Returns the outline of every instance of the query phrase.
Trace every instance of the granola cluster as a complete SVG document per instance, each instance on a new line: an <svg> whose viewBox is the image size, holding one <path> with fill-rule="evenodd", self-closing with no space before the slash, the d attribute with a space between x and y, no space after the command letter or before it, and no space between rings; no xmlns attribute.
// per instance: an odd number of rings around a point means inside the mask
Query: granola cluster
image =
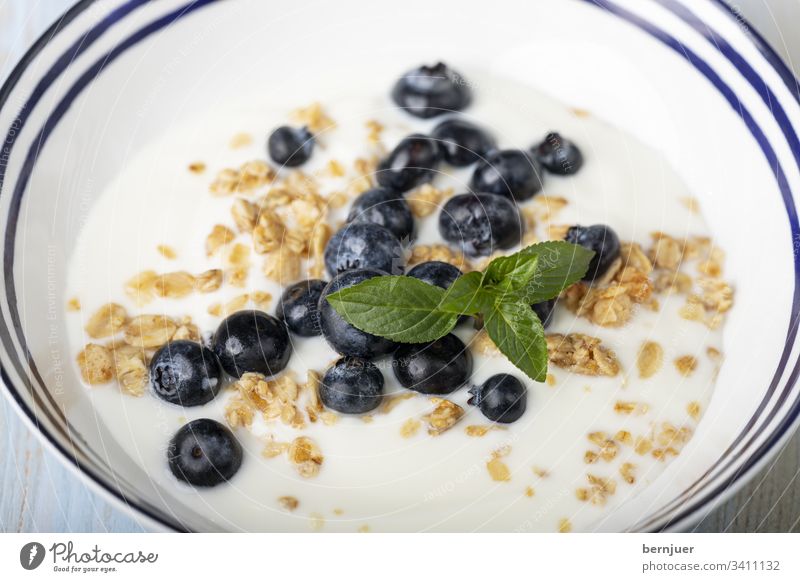
<svg viewBox="0 0 800 582"><path fill-rule="evenodd" d="M652 263L638 245L634 243L622 244L620 257L612 264L604 275L590 285L585 282L579 282L565 291L564 298L565 305L579 316L585 317L597 325L611 327L618 327L628 322L634 314L634 305L647 303L651 298L654 286L649 277L653 269Z"/></svg>
<svg viewBox="0 0 800 582"><path fill-rule="evenodd" d="M124 393L133 396L143 396L149 380L149 362L156 350L171 340L183 339L200 340L199 330L189 317L178 319L156 314L145 314L130 318L124 307L114 302L102 306L86 321L85 330L88 336L95 340L111 339L106 343L89 342L76 357L83 380L90 385L100 385L116 380Z"/></svg>
<svg viewBox="0 0 800 582"><path fill-rule="evenodd" d="M435 406L434 410L423 418L428 424L428 434L435 436L439 435L453 427L464 414L464 409L458 405L448 400L439 398L431 398L431 401Z"/></svg>
<svg viewBox="0 0 800 582"><path fill-rule="evenodd" d="M620 370L620 365L613 351L603 346L600 339L582 334L574 333L568 335L556 334L550 334L546 336L549 360L554 365L572 372L593 376L616 376Z"/></svg>

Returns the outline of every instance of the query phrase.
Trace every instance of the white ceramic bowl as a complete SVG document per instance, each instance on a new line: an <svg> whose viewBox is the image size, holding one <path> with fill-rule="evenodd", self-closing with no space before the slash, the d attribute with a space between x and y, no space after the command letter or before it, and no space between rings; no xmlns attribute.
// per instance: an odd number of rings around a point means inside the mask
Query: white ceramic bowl
<svg viewBox="0 0 800 582"><path fill-rule="evenodd" d="M158 529L217 529L155 485L125 454L97 421L72 370L64 320L66 268L78 231L97 196L133 153L177 123L190 120L244 91L291 89L294 75L318 75L344 87L353 76L369 75L371 66L392 66L396 70L435 58L466 63L531 85L620 126L662 151L699 197L717 241L727 252L727 273L736 285L736 304L725 329L726 360L710 407L685 452L646 491L608 516L598 528L655 530L683 528L732 493L790 436L800 412L797 333L800 229L795 205L800 191L800 110L797 81L758 35L719 1L677 0L520 1L498 4L411 0L395 5L344 0L337 2L238 0L82 0L35 43L0 91L0 202L4 266L0 359L5 390L34 430L86 480Z"/></svg>

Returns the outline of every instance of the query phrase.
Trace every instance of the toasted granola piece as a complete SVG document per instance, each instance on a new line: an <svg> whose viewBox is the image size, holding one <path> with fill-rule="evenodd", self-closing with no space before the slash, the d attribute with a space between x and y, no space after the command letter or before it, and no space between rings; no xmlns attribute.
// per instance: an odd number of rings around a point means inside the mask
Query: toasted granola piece
<svg viewBox="0 0 800 582"><path fill-rule="evenodd" d="M698 364L698 360L693 356L689 355L685 355L675 359L674 363L676 368L681 375L686 376L690 376L696 369Z"/></svg>
<svg viewBox="0 0 800 582"><path fill-rule="evenodd" d="M212 195L221 197L233 194L238 188L241 177L239 171L234 169L227 168L220 171L211 183L209 188Z"/></svg>
<svg viewBox="0 0 800 582"><path fill-rule="evenodd" d="M241 165L238 171L239 180L236 184L236 190L240 192L248 192L271 182L275 179L275 172L264 160L251 160Z"/></svg>
<svg viewBox="0 0 800 582"><path fill-rule="evenodd" d="M124 286L125 293L138 305L142 305L152 300L155 292L155 286L158 276L156 272L151 270L147 270L139 273L127 281Z"/></svg>
<svg viewBox="0 0 800 582"><path fill-rule="evenodd" d="M251 145L253 141L253 137L249 133L241 132L234 135L229 142L229 146L233 149L237 149Z"/></svg>
<svg viewBox="0 0 800 582"><path fill-rule="evenodd" d="M283 454L289 450L290 443L276 441L271 438L266 441L264 449L262 451L262 455L266 458L274 458Z"/></svg>
<svg viewBox="0 0 800 582"><path fill-rule="evenodd" d="M259 207L255 204L243 198L237 198L231 207L231 213L238 230L243 233L251 233L255 227L259 217Z"/></svg>
<svg viewBox="0 0 800 582"><path fill-rule="evenodd" d="M381 405L380 409L382 413L387 414L393 410L400 402L414 397L415 393L410 391L406 391L396 394L385 396Z"/></svg>
<svg viewBox="0 0 800 582"><path fill-rule="evenodd" d="M294 464L297 471L302 477L307 478L313 477L317 475L323 463L324 458L319 448L313 440L307 437L302 436L294 439L289 447L288 452L289 460Z"/></svg>
<svg viewBox="0 0 800 582"><path fill-rule="evenodd" d="M529 226L533 227L537 223L547 224L551 222L555 215L568 205L568 200L563 197L559 196L541 195L541 194L533 198L533 204L523 209L523 215L530 221Z"/></svg>
<svg viewBox="0 0 800 582"><path fill-rule="evenodd" d="M419 420L412 418L408 418L403 424L400 429L400 433L403 438L409 438L415 435L418 431L421 426L421 422Z"/></svg>
<svg viewBox="0 0 800 582"><path fill-rule="evenodd" d="M733 306L733 290L729 284L719 279L705 278L699 278L697 282L703 292L700 298L706 309L715 313L725 313Z"/></svg>
<svg viewBox="0 0 800 582"><path fill-rule="evenodd" d="M591 286L584 282L580 282L567 289L562 297L567 308L599 325L617 327L623 325L632 317L635 305L650 301L654 286L649 277L653 267L649 260L638 245L631 243L623 243L620 256L599 279L595 280Z"/></svg>
<svg viewBox="0 0 800 582"><path fill-rule="evenodd" d="M470 425L465 428L466 436L475 437L482 437L489 433L490 431L495 430L503 430L503 428L495 424L491 425Z"/></svg>
<svg viewBox="0 0 800 582"><path fill-rule="evenodd" d="M146 348L157 348L167 343L173 336L177 330L178 326L172 319L163 315L145 314L133 318L126 326L124 332L125 341L130 345Z"/></svg>
<svg viewBox="0 0 800 582"><path fill-rule="evenodd" d="M223 280L223 273L221 269L210 269L195 276L195 287L198 292L203 293L208 293L216 291L221 287Z"/></svg>
<svg viewBox="0 0 800 582"><path fill-rule="evenodd" d="M195 277L186 271L177 271L159 275L154 282L154 290L159 297L176 299L185 297L191 294L195 288Z"/></svg>
<svg viewBox="0 0 800 582"><path fill-rule="evenodd" d="M505 482L511 480L511 472L507 465L498 457L492 457L486 464L487 469L493 481Z"/></svg>
<svg viewBox="0 0 800 582"><path fill-rule="evenodd" d="M330 130L336 127L336 123L326 114L322 106L319 102L314 102L307 106L296 109L290 113L292 120L307 127L312 133L317 134Z"/></svg>
<svg viewBox="0 0 800 582"><path fill-rule="evenodd" d="M66 310L70 312L77 312L81 310L81 303L78 297L73 297L68 300L66 307Z"/></svg>
<svg viewBox="0 0 800 582"><path fill-rule="evenodd" d="M231 428L246 427L251 426L254 419L254 409L238 394L229 400L225 407L224 416L227 423Z"/></svg>
<svg viewBox="0 0 800 582"><path fill-rule="evenodd" d="M217 253L220 249L229 244L236 238L236 234L229 228L223 225L218 224L213 227L211 232L206 239L206 254L210 257Z"/></svg>
<svg viewBox="0 0 800 582"><path fill-rule="evenodd" d="M139 397L143 396L149 382L149 371L147 357L143 348L131 346L121 343L115 343L107 347L112 355L114 363L114 374L123 392L134 397Z"/></svg>
<svg viewBox="0 0 800 582"><path fill-rule="evenodd" d="M572 525L569 519L565 518L559 519L558 528L558 533L568 533L572 532Z"/></svg>
<svg viewBox="0 0 800 582"><path fill-rule="evenodd" d="M435 398L431 398L431 402L436 405L435 409L429 414L422 418L428 422L428 433L435 436L439 435L453 427L464 414L463 408L456 404L445 399Z"/></svg>
<svg viewBox="0 0 800 582"><path fill-rule="evenodd" d="M309 272L309 276L315 279L319 279L323 277L325 273L325 248L333 232L329 224L322 221L314 230L311 234L310 257L311 260L308 268Z"/></svg>
<svg viewBox="0 0 800 582"><path fill-rule="evenodd" d="M500 351L489 336L485 329L481 329L478 333L476 333L469 345L469 347L478 353L487 356L500 356Z"/></svg>
<svg viewBox="0 0 800 582"><path fill-rule="evenodd" d="M337 423L339 418L337 414L333 412L329 411L324 411L319 416L325 426L332 426Z"/></svg>
<svg viewBox="0 0 800 582"><path fill-rule="evenodd" d="M351 198L375 186L375 174L379 159L376 155L369 158L357 158L353 164L353 170L355 175L350 181L347 188L347 193Z"/></svg>
<svg viewBox="0 0 800 582"><path fill-rule="evenodd" d="M637 364L640 378L646 379L651 377L657 373L663 364L663 349L659 343L651 341L644 342L639 351L637 359Z"/></svg>
<svg viewBox="0 0 800 582"><path fill-rule="evenodd" d="M263 209L257 219L252 230L253 245L257 253L264 254L272 252L279 249L285 234L285 228L282 221L275 211L268 209Z"/></svg>
<svg viewBox="0 0 800 582"><path fill-rule="evenodd" d="M206 169L206 164L202 162L193 162L188 165L188 169L191 173L198 174L202 174Z"/></svg>
<svg viewBox="0 0 800 582"><path fill-rule="evenodd" d="M264 265L264 273L266 277L276 282L287 285L297 280L300 275L300 257L283 246L277 250L267 255Z"/></svg>
<svg viewBox="0 0 800 582"><path fill-rule="evenodd" d="M696 421L700 419L701 415L701 407L700 403L696 401L693 401L688 403L686 408L687 412L692 419Z"/></svg>
<svg viewBox="0 0 800 582"><path fill-rule="evenodd" d="M634 449L637 454L641 455L645 455L652 450L653 446L652 440L646 437L640 437L642 436L636 438L635 445Z"/></svg>
<svg viewBox="0 0 800 582"><path fill-rule="evenodd" d="M375 144L379 143L381 138L381 134L384 130L384 126L376 120L370 118L365 124L368 131L367 140L371 143Z"/></svg>
<svg viewBox="0 0 800 582"><path fill-rule="evenodd" d="M245 266L239 266L226 269L223 275L224 281L229 285L233 287L242 288L246 288L249 274L249 267Z"/></svg>
<svg viewBox="0 0 800 582"><path fill-rule="evenodd" d="M608 498L616 493L617 484L615 480L609 477L602 477L592 474L587 474L587 479L590 485L589 497L588 499L592 504L599 505L605 505Z"/></svg>
<svg viewBox="0 0 800 582"><path fill-rule="evenodd" d="M650 258L656 267L662 268L674 271L678 269L683 261L685 246L685 241L680 241L662 232L655 232L650 234L653 241L653 246L649 253Z"/></svg>
<svg viewBox="0 0 800 582"><path fill-rule="evenodd" d="M93 385L108 383L114 378L114 361L111 351L106 347L96 344L90 343L78 354L77 359L81 372L82 377L88 384Z"/></svg>
<svg viewBox="0 0 800 582"><path fill-rule="evenodd" d="M688 275L680 271L672 271L663 269L659 269L656 274L653 280L654 290L659 293L672 293L687 294L691 292L693 284L692 278Z"/></svg>
<svg viewBox="0 0 800 582"><path fill-rule="evenodd" d="M470 265L463 253L454 250L443 244L434 244L432 245L417 245L413 247L408 263L411 266L419 263L431 261L440 261L450 263L465 272L472 270Z"/></svg>
<svg viewBox="0 0 800 582"><path fill-rule="evenodd" d="M299 501L295 497L289 496L283 496L278 498L278 502L281 508L285 511L290 512L295 510L299 505Z"/></svg>
<svg viewBox="0 0 800 582"><path fill-rule="evenodd" d="M165 258L169 260L174 260L177 256L177 252L171 246L162 244L157 246L157 251Z"/></svg>
<svg viewBox="0 0 800 582"><path fill-rule="evenodd" d="M311 422L316 422L320 414L325 410L319 395L319 388L321 384L321 374L314 370L307 371L307 378L306 383L302 386L302 390L307 394L306 411Z"/></svg>
<svg viewBox="0 0 800 582"><path fill-rule="evenodd" d="M96 339L107 337L114 335L124 327L128 320L128 314L124 307L116 303L107 303L99 308L89 319L85 326L85 330L90 337Z"/></svg>
<svg viewBox="0 0 800 582"><path fill-rule="evenodd" d="M577 373L595 376L616 376L620 370L619 362L613 352L601 345L601 340L584 334L573 333L568 335L552 334L546 336L550 362L557 366Z"/></svg>
<svg viewBox="0 0 800 582"><path fill-rule="evenodd" d="M635 415L639 416L647 413L649 409L648 405L644 403L631 401L625 401L617 400L614 405L614 411L619 414L626 415Z"/></svg>
<svg viewBox="0 0 800 582"><path fill-rule="evenodd" d="M625 482L629 484L634 484L636 479L635 480L635 475L636 465L630 462L626 462L621 465L619 470L620 474Z"/></svg>
<svg viewBox="0 0 800 582"><path fill-rule="evenodd" d="M408 193L404 196L414 216L420 218L429 216L440 208L441 202L444 198L449 197L453 194L453 188L439 189L426 183Z"/></svg>

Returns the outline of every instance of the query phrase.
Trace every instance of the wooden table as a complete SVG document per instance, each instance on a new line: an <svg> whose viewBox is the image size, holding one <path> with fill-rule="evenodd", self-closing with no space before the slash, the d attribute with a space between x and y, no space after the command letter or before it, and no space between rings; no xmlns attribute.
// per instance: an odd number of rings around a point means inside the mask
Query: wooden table
<svg viewBox="0 0 800 582"><path fill-rule="evenodd" d="M133 532L144 531L142 525L115 508L89 489L51 454L43 449L38 440L16 416L5 398L0 399L0 531L35 532ZM701 532L800 531L800 433L789 442L778 457L729 501L705 517L694 529ZM5 0L0 3L0 80L4 77L24 49L48 24L70 4L70 0ZM784 39L775 23L800 22L800 0L774 0L768 3L772 11L764 10L766 0L739 0L742 12L760 30L768 36L785 56L795 54L795 63L800 63L800 35L787 25L784 30L795 37Z"/></svg>

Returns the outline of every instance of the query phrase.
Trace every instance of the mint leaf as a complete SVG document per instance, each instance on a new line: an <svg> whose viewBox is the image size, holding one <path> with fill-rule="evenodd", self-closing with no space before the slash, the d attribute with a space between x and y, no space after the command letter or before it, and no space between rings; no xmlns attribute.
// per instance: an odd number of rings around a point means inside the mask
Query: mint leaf
<svg viewBox="0 0 800 582"><path fill-rule="evenodd" d="M499 303L494 310L484 315L484 326L489 336L501 352L518 368L535 381L542 382L546 379L548 359L547 347L542 324L538 317L528 305L515 303Z"/></svg>
<svg viewBox="0 0 800 582"><path fill-rule="evenodd" d="M485 284L494 290L504 293L520 291L526 287L537 272L538 254L525 253L524 250L506 257L499 257L491 261L485 272Z"/></svg>
<svg viewBox="0 0 800 582"><path fill-rule="evenodd" d="M586 273L594 253L586 248L563 241L549 241L532 245L522 250L517 254L533 255L537 256L536 271L532 278L517 292L517 301L530 305L558 296L562 291L582 278Z"/></svg>
<svg viewBox="0 0 800 582"><path fill-rule="evenodd" d="M435 340L449 333L457 323L458 313L439 310L439 306L445 295L445 290L414 278L405 276L381 276L369 279L351 287L342 289L327 296L327 300L339 314L350 324L365 332L396 341L408 343L420 343Z"/></svg>
<svg viewBox="0 0 800 582"><path fill-rule="evenodd" d="M486 293L483 287L484 274L476 271L461 275L447 290L440 306L440 310L458 314L475 315L492 306L495 298Z"/></svg>

